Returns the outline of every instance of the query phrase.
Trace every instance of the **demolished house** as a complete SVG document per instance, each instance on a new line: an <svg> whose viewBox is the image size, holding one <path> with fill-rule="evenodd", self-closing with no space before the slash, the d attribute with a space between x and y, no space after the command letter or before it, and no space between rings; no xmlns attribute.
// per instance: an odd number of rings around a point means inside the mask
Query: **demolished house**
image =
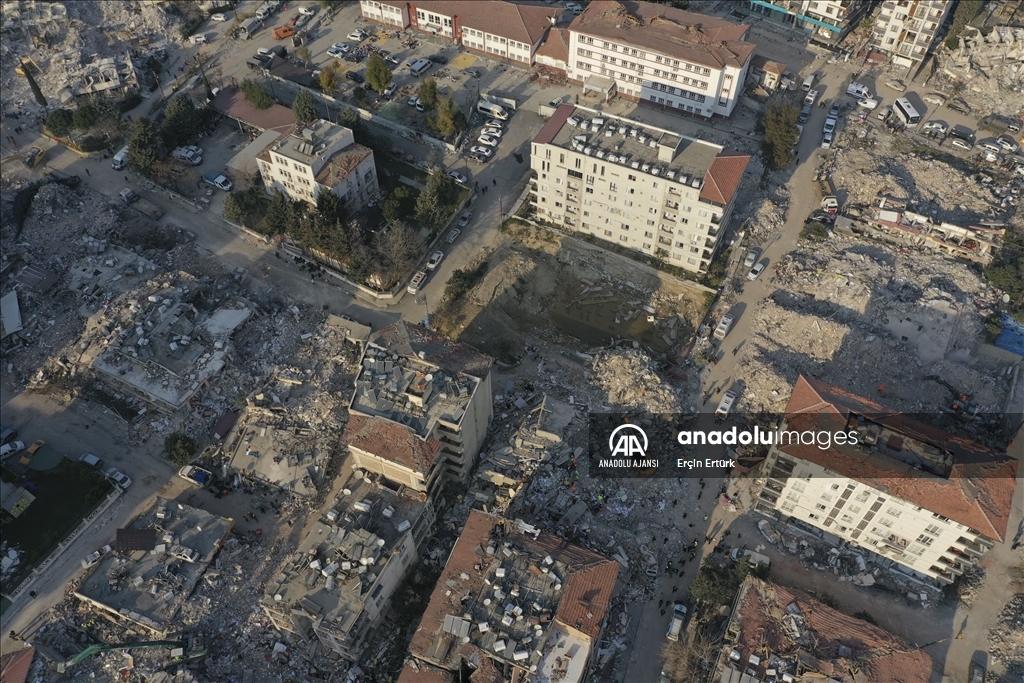
<svg viewBox="0 0 1024 683"><path fill-rule="evenodd" d="M604 630L620 564L527 524L472 510L468 518L409 646L410 654L423 662L455 672L467 667L478 671L493 669L497 680L519 680L526 676L575 683L582 681L597 656L597 644Z"/></svg>
<svg viewBox="0 0 1024 683"><path fill-rule="evenodd" d="M988 225L963 227L946 222L935 222L927 216L907 210L905 204L881 198L867 222L869 227L864 230L875 237L901 244L932 249L946 256L959 258L987 265L992 262L995 252L1001 247L1005 228L1002 223L992 223Z"/></svg>
<svg viewBox="0 0 1024 683"><path fill-rule="evenodd" d="M416 565L422 547L435 521L434 507L425 494L391 482L380 476L356 470L335 501L312 527L277 575L269 583L261 604L264 611L278 630L292 633L308 643L315 640L348 661L359 661L367 640L381 623L391 606L391 599L410 568Z"/></svg>
<svg viewBox="0 0 1024 683"><path fill-rule="evenodd" d="M122 620L129 621L153 633L166 633L175 630L174 619L232 530L235 521L178 502L159 498L128 527L118 530L113 552L101 556L75 592L77 598Z"/></svg>
<svg viewBox="0 0 1024 683"><path fill-rule="evenodd" d="M350 414L388 422L401 429L388 428L398 443L410 444L403 451L420 453L431 461L421 459L411 464L420 469L419 475L427 475L435 457L438 461L438 474L460 482L467 479L486 436L493 415L490 368L494 360L465 344L452 341L440 334L420 325L400 321L371 335L360 362L361 371L355 382L355 390L349 408ZM355 442L348 432L358 433L364 422L351 420L345 437L350 448L356 447L382 461L395 461L388 454L394 444L390 439L379 439L380 448L388 452L375 453L370 441ZM372 463L373 458L368 457L362 466L392 476ZM427 490L432 482L423 476L422 490ZM411 445L409 438L418 440L423 446ZM436 442L438 451L436 457L432 452ZM408 438L402 436L402 431L410 433Z"/></svg>
<svg viewBox="0 0 1024 683"><path fill-rule="evenodd" d="M721 683L759 683L767 681L827 680L833 683L926 683L931 679L933 661L929 655L891 633L858 618L846 615L799 591L771 583L748 574L741 585L735 601L715 679Z"/></svg>

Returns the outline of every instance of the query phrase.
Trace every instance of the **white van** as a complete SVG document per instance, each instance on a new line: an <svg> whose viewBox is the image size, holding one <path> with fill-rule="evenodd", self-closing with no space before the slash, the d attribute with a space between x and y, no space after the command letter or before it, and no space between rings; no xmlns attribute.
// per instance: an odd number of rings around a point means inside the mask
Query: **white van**
<svg viewBox="0 0 1024 683"><path fill-rule="evenodd" d="M802 88L805 92L810 91L815 79L815 74L813 73L805 77L802 84Z"/></svg>
<svg viewBox="0 0 1024 683"><path fill-rule="evenodd" d="M195 45L198 44L206 44L207 40L205 34L195 34L190 37L191 43Z"/></svg>
<svg viewBox="0 0 1024 683"><path fill-rule="evenodd" d="M113 158L112 163L113 170L121 170L126 166L129 150L128 146L124 146Z"/></svg>
<svg viewBox="0 0 1024 683"><path fill-rule="evenodd" d="M873 99L873 96L870 90L865 86L856 82L851 82L846 91L848 95L851 95L859 99Z"/></svg>
<svg viewBox="0 0 1024 683"><path fill-rule="evenodd" d="M410 71L416 76L420 76L429 69L432 64L428 59L420 58L409 64Z"/></svg>
<svg viewBox="0 0 1024 683"><path fill-rule="evenodd" d="M499 105L484 100L480 100L477 105L477 111L502 121L507 120L508 115L504 108Z"/></svg>

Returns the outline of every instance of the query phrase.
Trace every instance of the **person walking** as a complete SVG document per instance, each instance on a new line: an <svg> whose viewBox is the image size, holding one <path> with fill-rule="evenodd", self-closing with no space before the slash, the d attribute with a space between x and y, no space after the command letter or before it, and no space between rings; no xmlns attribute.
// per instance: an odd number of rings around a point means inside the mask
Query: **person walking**
<svg viewBox="0 0 1024 683"><path fill-rule="evenodd" d="M666 612L664 609L661 609L660 612L661 616L664 616Z"/></svg>
<svg viewBox="0 0 1024 683"><path fill-rule="evenodd" d="M30 591L29 594L28 594L31 599L35 599L37 597L37 593L34 591Z"/></svg>
<svg viewBox="0 0 1024 683"><path fill-rule="evenodd" d="M89 169L87 167L85 170L87 174L87 176L91 177L91 173Z"/></svg>
<svg viewBox="0 0 1024 683"><path fill-rule="evenodd" d="M493 184L496 188L497 183L496 178L494 179L492 179Z"/></svg>
<svg viewBox="0 0 1024 683"><path fill-rule="evenodd" d="M676 593L678 589L678 586L673 586L672 591L672 593Z"/></svg>
<svg viewBox="0 0 1024 683"><path fill-rule="evenodd" d="M129 179L128 175L125 175L125 180L126 182L130 180Z"/></svg>

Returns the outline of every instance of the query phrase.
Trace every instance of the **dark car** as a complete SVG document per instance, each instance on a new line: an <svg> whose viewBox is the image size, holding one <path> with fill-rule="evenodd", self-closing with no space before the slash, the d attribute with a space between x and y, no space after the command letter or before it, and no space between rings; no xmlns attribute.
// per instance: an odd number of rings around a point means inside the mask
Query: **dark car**
<svg viewBox="0 0 1024 683"><path fill-rule="evenodd" d="M355 63L359 63L363 58L360 54L350 53L345 57L345 61L347 61Z"/></svg>
<svg viewBox="0 0 1024 683"><path fill-rule="evenodd" d="M438 54L434 55L428 57L428 60L434 63L439 64L447 64L447 58L442 55Z"/></svg>
<svg viewBox="0 0 1024 683"><path fill-rule="evenodd" d="M365 81L364 77L359 73L350 71L346 73L346 78L351 81L361 84Z"/></svg>
<svg viewBox="0 0 1024 683"><path fill-rule="evenodd" d="M971 107L963 100L958 98L950 101L946 106L951 110L966 114L971 113Z"/></svg>

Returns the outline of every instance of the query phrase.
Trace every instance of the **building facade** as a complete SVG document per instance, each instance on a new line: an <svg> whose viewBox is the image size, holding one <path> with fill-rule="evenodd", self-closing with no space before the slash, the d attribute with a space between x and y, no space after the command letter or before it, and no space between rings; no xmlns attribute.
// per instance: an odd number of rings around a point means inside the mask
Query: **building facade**
<svg viewBox="0 0 1024 683"><path fill-rule="evenodd" d="M903 574L948 585L996 543L1005 540L1011 504L1016 489L1015 460L901 415L871 401L800 376L787 407L782 431L843 431L857 434L857 445L773 445L761 469L762 487L754 509L764 514L829 534L832 538L858 546L879 560L890 559Z"/></svg>
<svg viewBox="0 0 1024 683"><path fill-rule="evenodd" d="M668 110L687 113L706 118L730 116L739 100L755 46L745 41L750 27L649 2L622 3L616 0L595 0L571 23L567 78L588 88L588 80L625 98L663 106Z"/></svg>
<svg viewBox="0 0 1024 683"><path fill-rule="evenodd" d="M811 33L815 42L830 45L840 42L856 27L872 6L872 0L749 0L751 10L780 22L790 24Z"/></svg>
<svg viewBox="0 0 1024 683"><path fill-rule="evenodd" d="M284 193L294 200L300 200L315 204L320 192L329 191L341 198L350 210L357 211L380 194L372 149L356 143L352 130L325 120L319 120L306 124L297 124L290 133L283 135L256 156L258 167L267 191L277 190Z"/></svg>
<svg viewBox="0 0 1024 683"><path fill-rule="evenodd" d="M887 53L893 63L899 66L911 67L923 61L929 52L939 29L943 24L951 8L955 4L950 0L884 0L872 30L871 45L872 49Z"/></svg>
<svg viewBox="0 0 1024 683"><path fill-rule="evenodd" d="M540 219L665 260L669 264L694 272L705 272L720 244L722 229L731 215L737 191L750 157L692 138L581 107L562 105L532 142L531 167L536 175L531 184L532 202Z"/></svg>

